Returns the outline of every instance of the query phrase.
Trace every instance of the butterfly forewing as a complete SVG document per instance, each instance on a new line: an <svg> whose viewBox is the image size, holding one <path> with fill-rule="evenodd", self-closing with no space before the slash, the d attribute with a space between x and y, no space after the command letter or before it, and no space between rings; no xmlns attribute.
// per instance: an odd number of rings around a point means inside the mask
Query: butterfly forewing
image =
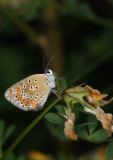
<svg viewBox="0 0 113 160"><path fill-rule="evenodd" d="M10 87L5 93L5 95L6 99L19 108L27 111L30 110L36 110L41 109L47 98L50 92L50 88L49 88L47 83L48 83L47 79L46 74L36 74L31 76L30 76Z"/></svg>

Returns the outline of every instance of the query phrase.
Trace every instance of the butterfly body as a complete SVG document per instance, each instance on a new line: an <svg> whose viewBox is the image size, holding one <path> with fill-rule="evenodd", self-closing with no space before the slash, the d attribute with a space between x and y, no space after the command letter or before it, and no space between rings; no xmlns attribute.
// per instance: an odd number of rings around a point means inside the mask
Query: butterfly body
<svg viewBox="0 0 113 160"><path fill-rule="evenodd" d="M45 74L38 74L32 75L20 81L12 86L8 89L6 90L5 94L5 98L13 104L19 108L26 111L32 110L36 111L42 109L53 87L54 89L55 85L55 76L54 76L52 71L51 70L47 70Z"/></svg>

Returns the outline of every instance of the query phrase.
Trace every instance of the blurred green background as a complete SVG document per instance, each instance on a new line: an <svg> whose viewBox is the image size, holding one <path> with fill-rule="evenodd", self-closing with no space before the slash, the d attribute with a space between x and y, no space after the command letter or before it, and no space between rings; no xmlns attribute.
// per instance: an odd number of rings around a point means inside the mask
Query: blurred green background
<svg viewBox="0 0 113 160"><path fill-rule="evenodd" d="M34 120L41 111L37 112L25 112L15 107L9 103L7 101L4 97L5 90L12 85L22 79L30 75L44 72L43 58L46 66L50 59L54 57L49 66L49 67L61 77L65 76L68 86L75 86L85 82L91 86L107 93L111 96L113 95L113 21L113 0L40 0L0 0L0 75L0 119L5 121L7 127L12 124L16 125L16 129L10 138L4 146L4 151L27 125ZM14 151L16 155L25 154L25 155L32 150L38 150L45 153L50 154L58 158L57 155L61 153L63 155L74 155L74 159L98 147L103 144L95 144L84 141L75 142L63 141L52 135L52 134L48 129L46 120L42 119L38 125L34 127L30 133L26 136ZM105 111L113 113L112 103L105 108ZM56 97L53 94L44 107L51 102L51 98ZM65 159L67 158L62 156L61 160Z"/></svg>

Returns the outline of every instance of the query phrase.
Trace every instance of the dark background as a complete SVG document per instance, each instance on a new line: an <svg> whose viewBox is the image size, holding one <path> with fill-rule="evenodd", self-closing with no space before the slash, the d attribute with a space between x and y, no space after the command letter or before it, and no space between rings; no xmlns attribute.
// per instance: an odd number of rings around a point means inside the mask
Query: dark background
<svg viewBox="0 0 113 160"><path fill-rule="evenodd" d="M101 91L105 91L111 97L113 94L113 31L113 1L111 0L70 0L58 0L60 1L50 0L46 1L42 0L19 0L15 1L13 0L7 1L1 0L0 3L0 96L0 119L4 120L7 126L14 124L16 125L16 130L4 146L5 150L28 124L34 120L41 111L37 112L25 112L11 105L4 97L5 90L12 85L22 79L30 75L44 72L43 58L46 66L51 58L51 57L55 57L48 66L61 77L65 76L68 86L75 86L84 82L95 88L97 88ZM42 119L38 125L34 127L26 137L22 141L14 151L17 155L22 154L26 154L32 150L38 150L42 152L51 154L55 156L61 152L71 154L78 156L94 148L98 147L98 144L93 144L84 141L76 142L72 142L62 141L52 135L48 129L46 120ZM45 108L56 95L51 95L46 103ZM113 109L112 105L108 105L106 111L113 113Z"/></svg>

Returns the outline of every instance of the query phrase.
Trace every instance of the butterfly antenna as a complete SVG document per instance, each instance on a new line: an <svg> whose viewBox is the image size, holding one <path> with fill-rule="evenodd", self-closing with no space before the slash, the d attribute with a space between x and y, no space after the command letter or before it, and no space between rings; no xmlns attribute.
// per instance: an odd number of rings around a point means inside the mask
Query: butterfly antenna
<svg viewBox="0 0 113 160"><path fill-rule="evenodd" d="M50 63L53 59L55 57L52 57L49 61L45 69L47 70Z"/></svg>
<svg viewBox="0 0 113 160"><path fill-rule="evenodd" d="M44 73L46 69L44 61L44 56L43 59L43 61Z"/></svg>

